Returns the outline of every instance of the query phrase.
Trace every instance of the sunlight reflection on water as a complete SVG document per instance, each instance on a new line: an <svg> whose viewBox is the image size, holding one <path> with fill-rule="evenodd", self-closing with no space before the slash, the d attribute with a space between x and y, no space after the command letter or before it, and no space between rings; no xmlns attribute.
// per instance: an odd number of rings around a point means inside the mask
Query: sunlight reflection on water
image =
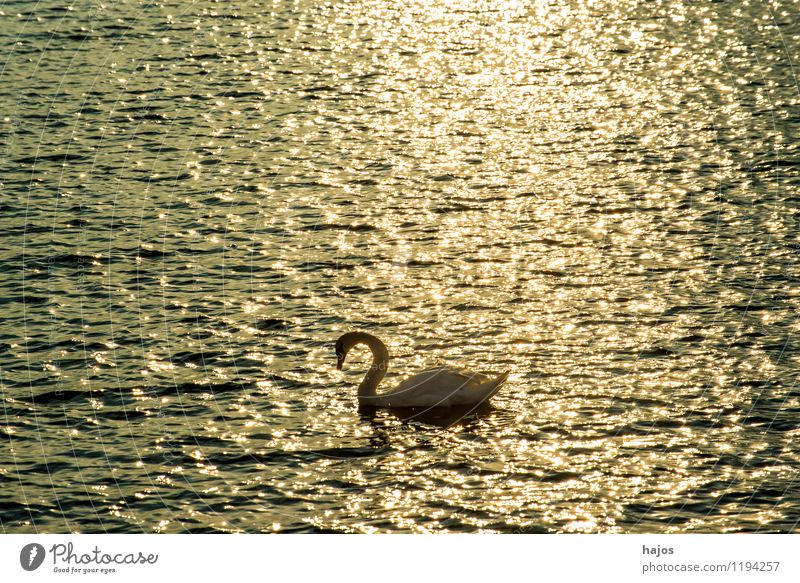
<svg viewBox="0 0 800 583"><path fill-rule="evenodd" d="M448 531L553 532L792 531L798 519L798 281L798 89L791 65L798 36L797 2L749 3L431 2L296 2L285 4L113 6L63 12L50 3L6 3L2 13L7 54L0 92L4 245L0 249L6 317L0 327L0 364L4 409L0 430L12 454L3 466L2 528L10 532ZM354 389L368 364L366 352L354 353L345 373L336 372L332 341L353 328L383 337L393 357L387 384L439 361L492 373L511 369L511 379L488 409L452 425L446 415L409 419L388 411L358 412Z"/></svg>

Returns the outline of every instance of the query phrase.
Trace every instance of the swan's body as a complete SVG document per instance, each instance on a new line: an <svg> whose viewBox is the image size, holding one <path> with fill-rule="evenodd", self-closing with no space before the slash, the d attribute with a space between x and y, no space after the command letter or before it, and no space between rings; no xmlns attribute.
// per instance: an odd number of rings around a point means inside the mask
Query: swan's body
<svg viewBox="0 0 800 583"><path fill-rule="evenodd" d="M336 343L337 369L341 370L347 353L357 344L366 344L373 354L373 362L358 390L359 405L394 408L409 407L447 407L477 405L487 402L500 388L508 377L507 371L494 378L478 373L446 367L431 368L402 381L396 388L379 394L376 389L384 376L388 367L389 355L386 346L376 337L366 333L354 332L342 335Z"/></svg>

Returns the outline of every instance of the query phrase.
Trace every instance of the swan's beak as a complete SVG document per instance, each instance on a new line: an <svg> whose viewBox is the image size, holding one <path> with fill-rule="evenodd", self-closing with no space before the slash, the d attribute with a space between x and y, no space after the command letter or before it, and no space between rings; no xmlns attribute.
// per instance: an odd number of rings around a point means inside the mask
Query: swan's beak
<svg viewBox="0 0 800 583"><path fill-rule="evenodd" d="M337 358L337 363L336 368L341 371L343 366L344 359L342 358Z"/></svg>

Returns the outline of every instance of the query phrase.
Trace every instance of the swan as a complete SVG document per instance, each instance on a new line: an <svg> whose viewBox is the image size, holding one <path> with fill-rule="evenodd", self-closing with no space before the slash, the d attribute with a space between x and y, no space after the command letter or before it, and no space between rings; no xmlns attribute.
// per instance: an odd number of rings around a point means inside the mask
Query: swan
<svg viewBox="0 0 800 583"><path fill-rule="evenodd" d="M373 356L373 362L358 389L359 404L363 406L392 408L415 407L446 407L476 405L487 402L500 388L508 378L508 371L494 378L478 373L446 367L437 367L425 370L402 381L395 389L378 394L376 390L387 371L389 355L386 345L378 338L370 334L362 332L349 332L341 336L336 342L337 370L341 370L347 355L354 346L365 343L370 349Z"/></svg>

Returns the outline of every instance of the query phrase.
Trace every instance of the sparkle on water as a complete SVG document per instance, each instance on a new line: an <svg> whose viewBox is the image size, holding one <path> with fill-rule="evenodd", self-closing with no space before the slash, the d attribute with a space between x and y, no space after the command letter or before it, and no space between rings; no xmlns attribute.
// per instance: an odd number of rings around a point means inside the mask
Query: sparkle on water
<svg viewBox="0 0 800 583"><path fill-rule="evenodd" d="M345 1L60 3L38 1L0 4L0 210L3 319L0 323L0 428L5 454L0 462L0 528L7 532L560 532L793 531L800 519L800 391L798 227L800 216L800 101L793 63L800 62L800 3L794 0L719 2L550 1L542 2ZM369 355L355 351L344 373L336 372L333 342L344 330L367 330L385 339L393 356L387 384L437 361L512 376L489 410L459 419L358 412L355 392Z"/></svg>

